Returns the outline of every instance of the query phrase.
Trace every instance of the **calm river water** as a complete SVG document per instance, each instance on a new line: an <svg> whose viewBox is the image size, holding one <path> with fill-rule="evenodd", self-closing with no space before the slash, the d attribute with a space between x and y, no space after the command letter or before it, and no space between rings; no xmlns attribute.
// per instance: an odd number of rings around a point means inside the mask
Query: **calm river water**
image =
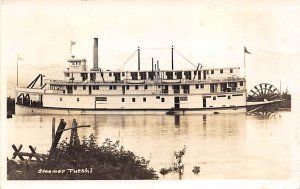
<svg viewBox="0 0 300 189"><path fill-rule="evenodd" d="M161 179L179 179L177 174L170 174L163 176L159 174L159 170L164 167L168 167L174 159L173 152L180 150L185 146L187 147L186 154L183 158L183 162L185 167L183 179L288 179L292 177L299 177L299 160L296 158L299 147L299 139L295 133L299 132L299 127L292 123L292 112L287 112L281 111L267 118L259 116L247 116L243 114L194 115L169 116L165 115L104 115L82 116L54 116L56 119L56 128L60 119L63 118L68 123L67 127L71 127L72 119L76 118L79 125L88 124L92 126L89 128L82 128L78 130L80 137L89 136L92 132L96 137L100 145L107 137L114 141L119 140L126 150L132 150L137 156L142 156L149 160L151 165L157 172ZM24 151L29 151L28 145L32 145L37 148L37 153L45 153L49 150L51 143L51 127L52 116L16 116L7 120L8 142L8 157L12 154L11 144L19 145L23 144ZM195 175L191 172L194 166L201 166L201 174ZM68 131L63 134L63 138L70 137L70 132Z"/></svg>

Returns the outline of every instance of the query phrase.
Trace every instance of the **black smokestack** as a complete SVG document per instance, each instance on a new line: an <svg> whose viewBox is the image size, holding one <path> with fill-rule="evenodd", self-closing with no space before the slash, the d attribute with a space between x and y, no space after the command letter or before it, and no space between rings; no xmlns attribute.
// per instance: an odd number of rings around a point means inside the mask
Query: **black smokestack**
<svg viewBox="0 0 300 189"><path fill-rule="evenodd" d="M93 54L93 70L97 70L98 68L98 38L94 38Z"/></svg>

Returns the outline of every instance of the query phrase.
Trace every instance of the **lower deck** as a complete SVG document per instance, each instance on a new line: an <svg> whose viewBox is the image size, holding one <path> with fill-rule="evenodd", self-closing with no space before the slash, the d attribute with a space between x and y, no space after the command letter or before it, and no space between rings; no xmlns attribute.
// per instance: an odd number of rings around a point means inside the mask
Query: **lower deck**
<svg viewBox="0 0 300 189"><path fill-rule="evenodd" d="M178 110L172 109L131 109L123 110L125 109L120 110L116 109L99 109L95 110L87 109L80 109L60 108L56 108L36 107L32 107L20 105L16 105L16 114L19 115L93 115L102 114L106 115L113 114L119 115L126 114L154 114L152 115L159 114L157 115L165 114L169 115L192 114L217 114L222 113L220 114L227 113L246 113L246 107L233 107L209 108L187 109L176 109Z"/></svg>
<svg viewBox="0 0 300 189"><path fill-rule="evenodd" d="M246 106L246 97L244 93L227 93L217 94L212 94L176 95L104 95L100 96L96 95L91 96L83 95L50 94L44 94L30 95L30 100L23 99L16 101L18 106L32 108L32 110L38 110L36 108L52 110L56 109L59 110L74 110L74 113L78 111L82 114L87 111L91 112L94 111L107 111L113 113L119 111L123 111L127 113L131 111L138 111L147 112L152 111L156 112L160 111L164 112L183 111L181 112L190 111L210 111L213 109L223 109L221 110L235 109Z"/></svg>

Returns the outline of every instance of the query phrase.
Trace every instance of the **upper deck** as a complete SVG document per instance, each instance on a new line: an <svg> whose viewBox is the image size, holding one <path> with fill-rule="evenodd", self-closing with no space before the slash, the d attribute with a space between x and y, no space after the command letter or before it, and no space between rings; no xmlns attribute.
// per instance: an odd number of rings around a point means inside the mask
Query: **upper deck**
<svg viewBox="0 0 300 189"><path fill-rule="evenodd" d="M174 70L145 70L133 71L111 70L104 71L100 69L93 69L88 72L85 59L69 59L69 67L64 73L64 79L62 80L48 81L48 83L64 84L75 83L83 85L89 83L89 84L94 83L100 84L111 83L139 84L148 83L187 83L212 82L216 82L224 80L240 80L243 78L239 78L239 67L217 68L204 69Z"/></svg>

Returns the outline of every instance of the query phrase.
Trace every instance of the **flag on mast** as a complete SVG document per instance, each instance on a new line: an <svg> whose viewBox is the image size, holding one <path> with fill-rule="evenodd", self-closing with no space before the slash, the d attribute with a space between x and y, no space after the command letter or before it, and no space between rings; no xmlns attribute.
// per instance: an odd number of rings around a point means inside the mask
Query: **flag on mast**
<svg viewBox="0 0 300 189"><path fill-rule="evenodd" d="M24 60L18 53L17 58L19 60Z"/></svg>
<svg viewBox="0 0 300 189"><path fill-rule="evenodd" d="M70 48L70 56L72 56L72 46L76 44L76 42L75 41L71 41Z"/></svg>
<svg viewBox="0 0 300 189"><path fill-rule="evenodd" d="M252 54L245 48L247 47L244 47L244 48L244 53Z"/></svg>

